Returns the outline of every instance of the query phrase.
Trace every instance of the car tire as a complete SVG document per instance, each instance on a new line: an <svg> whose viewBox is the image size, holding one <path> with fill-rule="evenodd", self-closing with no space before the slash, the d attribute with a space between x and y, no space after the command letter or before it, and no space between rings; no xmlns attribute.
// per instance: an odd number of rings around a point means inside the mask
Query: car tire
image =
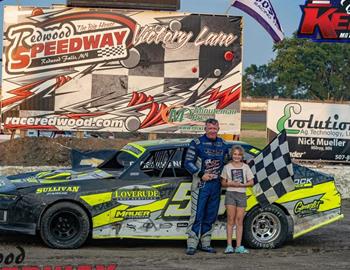
<svg viewBox="0 0 350 270"><path fill-rule="evenodd" d="M54 205L47 209L43 215L40 224L40 235L45 244L52 248L63 249L73 249L78 248L84 244L88 237L90 232L90 224L88 215L81 207L73 203L67 202L61 202Z"/></svg>
<svg viewBox="0 0 350 270"><path fill-rule="evenodd" d="M278 206L274 205L270 205L264 208L257 207L248 212L244 220L244 228L243 237L245 244L253 248L261 249L264 248L277 248L283 245L283 244L287 239L289 230L288 227L288 220L286 214Z"/></svg>

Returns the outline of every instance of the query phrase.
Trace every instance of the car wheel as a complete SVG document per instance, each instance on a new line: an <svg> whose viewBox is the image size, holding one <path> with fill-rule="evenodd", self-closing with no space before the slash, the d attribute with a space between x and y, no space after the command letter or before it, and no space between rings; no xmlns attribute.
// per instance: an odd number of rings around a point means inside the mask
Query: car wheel
<svg viewBox="0 0 350 270"><path fill-rule="evenodd" d="M88 238L90 230L90 224L88 215L82 208L75 204L67 202L62 202L54 205L47 209L41 220L40 227L40 234L42 239L49 247L63 249L70 249L79 248Z"/></svg>
<svg viewBox="0 0 350 270"><path fill-rule="evenodd" d="M258 207L253 209L252 211L248 212L244 220L244 240L247 245L253 248L276 248L281 246L286 240L288 236L288 219L283 210L278 207L274 205L270 205L270 206L263 208Z"/></svg>

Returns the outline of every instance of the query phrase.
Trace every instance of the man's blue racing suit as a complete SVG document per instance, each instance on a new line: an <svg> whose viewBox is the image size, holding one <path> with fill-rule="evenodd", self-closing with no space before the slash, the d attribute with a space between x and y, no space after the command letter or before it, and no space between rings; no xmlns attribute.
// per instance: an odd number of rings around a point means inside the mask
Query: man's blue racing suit
<svg viewBox="0 0 350 270"><path fill-rule="evenodd" d="M220 202L221 188L220 175L223 168L225 159L228 153L228 148L224 140L220 138L213 140L209 139L205 134L191 142L185 158L185 167L193 176L191 199L192 206L191 211L191 216L188 229L188 234L187 247L196 249L200 239L201 241L202 247L209 247L210 245L212 229L214 222L216 221ZM214 179L205 182L200 178L207 173L215 175Z"/></svg>

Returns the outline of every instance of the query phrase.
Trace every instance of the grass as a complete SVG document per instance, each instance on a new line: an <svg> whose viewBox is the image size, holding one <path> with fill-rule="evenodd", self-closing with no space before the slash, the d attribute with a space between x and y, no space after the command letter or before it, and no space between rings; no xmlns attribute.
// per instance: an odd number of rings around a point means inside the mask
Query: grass
<svg viewBox="0 0 350 270"><path fill-rule="evenodd" d="M242 141L252 145L260 149L263 149L266 145L266 138L247 137L242 136L240 139Z"/></svg>
<svg viewBox="0 0 350 270"><path fill-rule="evenodd" d="M264 123L252 123L254 122L245 123L243 122L241 126L241 129L244 130L250 130L265 131L266 129L266 124Z"/></svg>

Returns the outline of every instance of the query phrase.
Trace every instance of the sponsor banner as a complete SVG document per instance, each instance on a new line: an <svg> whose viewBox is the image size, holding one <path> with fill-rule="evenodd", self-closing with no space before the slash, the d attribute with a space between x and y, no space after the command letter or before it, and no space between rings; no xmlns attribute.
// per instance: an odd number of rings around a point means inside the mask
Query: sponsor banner
<svg viewBox="0 0 350 270"><path fill-rule="evenodd" d="M301 20L297 36L301 38L309 38L315 41L322 42L350 42L350 0L306 0L305 5L301 6L303 14Z"/></svg>
<svg viewBox="0 0 350 270"><path fill-rule="evenodd" d="M269 140L284 129L287 130L290 153L293 158L308 160L317 160L343 162L350 162L350 104L331 104L303 102L285 101L268 101L268 115L267 123Z"/></svg>
<svg viewBox="0 0 350 270"><path fill-rule="evenodd" d="M4 13L3 87L2 108L4 126L9 129L70 130L105 131L112 132L203 133L203 121L210 117L218 119L221 124L220 133L240 134L240 110L242 63L242 38L241 17L201 15L187 13L121 10L109 10L65 7L41 8L7 6Z"/></svg>

